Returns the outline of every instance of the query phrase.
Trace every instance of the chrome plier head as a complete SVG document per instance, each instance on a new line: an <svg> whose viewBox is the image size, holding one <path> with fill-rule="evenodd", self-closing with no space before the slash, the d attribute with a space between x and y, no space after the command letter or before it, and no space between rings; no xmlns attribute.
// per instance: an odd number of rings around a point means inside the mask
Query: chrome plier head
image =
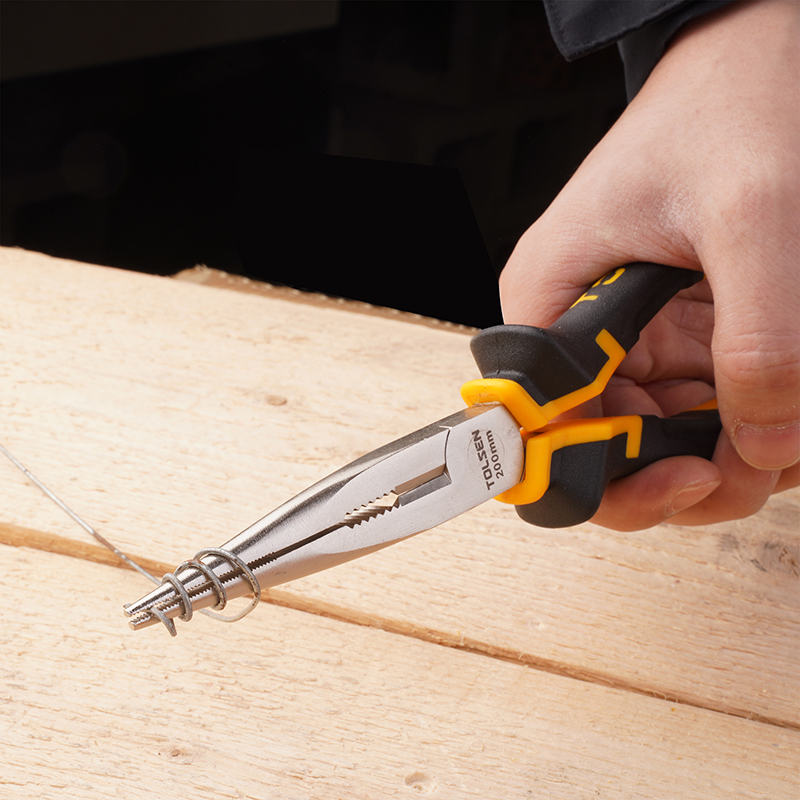
<svg viewBox="0 0 800 800"><path fill-rule="evenodd" d="M174 617L189 620L195 610L213 607L220 610L229 599L253 593L257 601L260 591L363 556L449 520L518 484L524 468L524 447L518 423L501 404L488 404L469 407L374 451L340 469L269 514L219 548L205 549L164 578L161 586L124 608L134 631L163 621L174 635Z"/></svg>

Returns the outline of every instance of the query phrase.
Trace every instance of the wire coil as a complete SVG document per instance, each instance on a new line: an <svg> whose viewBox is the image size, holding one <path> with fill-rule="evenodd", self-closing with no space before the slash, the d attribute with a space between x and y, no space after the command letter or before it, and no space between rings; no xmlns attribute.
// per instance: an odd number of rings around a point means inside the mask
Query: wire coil
<svg viewBox="0 0 800 800"><path fill-rule="evenodd" d="M194 610L188 591L177 575L182 571L189 568L195 568L203 574L213 590L216 600L211 610L201 608L200 612L217 620L228 623L238 621L251 612L257 607L261 597L261 587L253 571L243 559L230 551L220 548L204 548L196 553L194 557L180 564L174 571L163 576L161 584L168 583L176 593L180 607L179 619L188 622L193 618ZM234 573L238 570L249 583L253 591L253 597L251 603L237 614L228 616L217 613L226 607L228 600L227 594L222 581L210 566L200 560L207 556L217 556L229 565ZM144 610L162 622L173 637L177 635L174 621L159 608L155 606Z"/></svg>

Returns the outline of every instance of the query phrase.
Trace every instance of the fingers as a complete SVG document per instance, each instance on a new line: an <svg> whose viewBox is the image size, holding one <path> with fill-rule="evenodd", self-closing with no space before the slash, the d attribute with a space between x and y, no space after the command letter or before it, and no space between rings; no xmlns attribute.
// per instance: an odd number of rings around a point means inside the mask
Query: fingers
<svg viewBox="0 0 800 800"><path fill-rule="evenodd" d="M615 375L611 379L602 397L602 413L594 416L621 416L629 414L648 414L667 417L695 408L714 399L715 395L713 387L703 381L685 380L673 380L659 381L647 384L639 384L629 379Z"/></svg>
<svg viewBox="0 0 800 800"><path fill-rule="evenodd" d="M768 471L756 469L741 460L727 437L723 435L720 439L714 457L714 464L719 470L722 480L717 488L705 498L681 510L670 518L664 518L676 524L687 525L701 525L748 517L760 510L769 497L775 490L781 475L780 471Z"/></svg>
<svg viewBox="0 0 800 800"><path fill-rule="evenodd" d="M800 485L800 464L795 464L795 465L787 469L782 470L781 475L776 484L773 493L778 493L794 487Z"/></svg>
<svg viewBox="0 0 800 800"><path fill-rule="evenodd" d="M722 436L713 462L691 457L677 457L658 462L630 476L613 482L609 485L600 508L592 521L605 527L625 531L640 530L666 522L683 525L701 525L743 518L757 512L776 489L781 479L781 472L758 470L742 462L726 438ZM789 481L796 476L788 475Z"/></svg>
<svg viewBox="0 0 800 800"><path fill-rule="evenodd" d="M678 266L700 268L691 246L679 251L667 231L652 231L643 238L630 222L635 216L645 217L657 229L661 200L653 193L645 203L638 191L627 191L636 179L634 166L620 164L620 151L624 151L629 125L619 123L587 159L547 210L521 237L501 274L499 284L504 320L507 324L523 324L547 327L557 320L594 281L618 266L637 261L647 261Z"/></svg>
<svg viewBox="0 0 800 800"><path fill-rule="evenodd" d="M705 168L709 190L697 197L698 219L706 221L694 236L694 245L714 293L715 327L712 349L717 392L724 427L740 456L750 465L769 471L788 468L800 459L800 236L800 137L798 133L800 101L800 7L795 3L764 3L746 7L744 15L730 14L727 24L738 25L749 41L744 53L733 38L720 41L720 53L732 67L718 70L721 90L709 120L726 128L730 146L725 159L709 160ZM718 103L738 95L735 116ZM763 89L759 92L751 78L761 75Z"/></svg>
<svg viewBox="0 0 800 800"><path fill-rule="evenodd" d="M719 486L721 479L719 471L711 462L692 457L677 457L657 462L630 476L610 483L599 509L591 521L604 527L622 531L642 530L660 524L686 508L700 503Z"/></svg>
<svg viewBox="0 0 800 800"><path fill-rule="evenodd" d="M759 267L733 261L733 253L727 252L713 262L713 270L725 270L725 281L713 277L718 316L713 345L716 387L723 424L741 458L752 466L767 470L783 470L800 461L800 289L797 272L800 253L773 253L767 246L754 255L751 264L769 264L768 277ZM742 248L741 258L746 259L750 249ZM767 232L764 237L775 236L775 232Z"/></svg>
<svg viewBox="0 0 800 800"><path fill-rule="evenodd" d="M712 349L716 386L723 423L740 456L749 464L761 469L776 470L788 468L800 460L800 274L800 241L787 233L800 217L800 203L765 201L762 197L757 208L727 212L728 224L702 247L707 274L714 293L716 320Z"/></svg>

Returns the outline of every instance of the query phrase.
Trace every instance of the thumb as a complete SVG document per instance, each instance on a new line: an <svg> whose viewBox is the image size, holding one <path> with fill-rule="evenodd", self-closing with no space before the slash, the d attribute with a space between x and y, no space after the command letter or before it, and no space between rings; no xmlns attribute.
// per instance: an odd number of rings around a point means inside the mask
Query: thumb
<svg viewBox="0 0 800 800"><path fill-rule="evenodd" d="M664 254L662 249L653 253L642 251L637 241L629 242L622 219L630 214L623 197L608 198L605 192L592 192L592 181L584 179L585 165L543 214L520 238L500 276L499 289L505 324L523 324L547 327L556 321L589 286L611 270L632 261L658 261ZM599 235L598 230L609 231L608 237Z"/></svg>
<svg viewBox="0 0 800 800"><path fill-rule="evenodd" d="M785 469L800 461L800 279L795 264L785 253L783 263L768 252L753 253L750 261L745 250L734 263L722 264L721 270L716 269L718 262L712 260L707 267L707 274L714 294L715 312L715 331L712 345L717 396L724 427L741 458L753 467L766 470Z"/></svg>

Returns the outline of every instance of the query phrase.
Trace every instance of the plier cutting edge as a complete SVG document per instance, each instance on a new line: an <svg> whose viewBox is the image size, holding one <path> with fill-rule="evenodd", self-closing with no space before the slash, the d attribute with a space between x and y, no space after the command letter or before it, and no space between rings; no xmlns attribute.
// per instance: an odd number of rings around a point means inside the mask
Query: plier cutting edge
<svg viewBox="0 0 800 800"><path fill-rule="evenodd" d="M637 415L552 422L556 417L601 394L615 370L638 339L642 329L672 296L702 279L700 272L639 262L616 269L597 282L549 329L504 324L479 332L470 344L483 378L466 383L461 390L467 408L371 452L319 481L218 548L202 550L164 578L161 585L124 610L134 631L162 621L175 636L174 617L188 621L197 609L222 609L230 598L253 594L255 607L262 590L353 560L434 527L492 498L515 505L523 520L542 527L567 527L586 521L597 511L608 483L664 458L683 454L711 458L722 426L716 408L702 408L667 418Z"/></svg>

